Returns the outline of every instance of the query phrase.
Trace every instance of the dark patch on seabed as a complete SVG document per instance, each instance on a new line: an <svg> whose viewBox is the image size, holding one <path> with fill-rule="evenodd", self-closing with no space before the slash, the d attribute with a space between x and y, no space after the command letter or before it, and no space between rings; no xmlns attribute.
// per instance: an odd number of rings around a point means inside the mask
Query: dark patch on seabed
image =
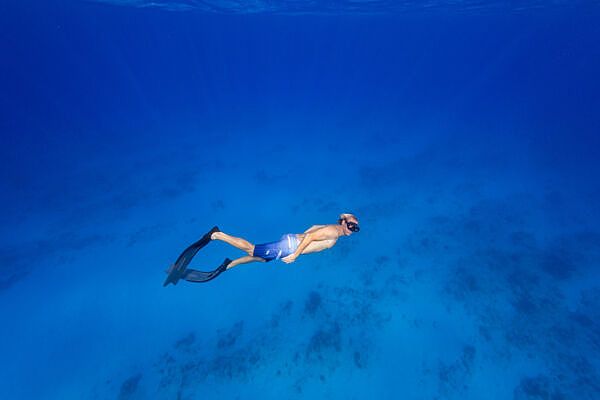
<svg viewBox="0 0 600 400"><path fill-rule="evenodd" d="M142 379L142 374L136 374L123 382L120 389L118 400L127 400L132 398L136 394L140 380Z"/></svg>
<svg viewBox="0 0 600 400"><path fill-rule="evenodd" d="M444 397L448 396L450 394L465 394L472 374L473 365L475 360L476 350L473 346L467 344L463 349L460 357L456 360L449 364L441 363L438 368L439 393Z"/></svg>

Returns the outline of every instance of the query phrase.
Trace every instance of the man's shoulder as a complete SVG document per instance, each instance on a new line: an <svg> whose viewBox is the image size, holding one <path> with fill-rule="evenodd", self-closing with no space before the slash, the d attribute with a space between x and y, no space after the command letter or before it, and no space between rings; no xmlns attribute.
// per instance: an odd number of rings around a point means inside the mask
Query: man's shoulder
<svg viewBox="0 0 600 400"><path fill-rule="evenodd" d="M336 239L340 236L337 224L329 224L325 225L315 225L305 232L315 234L317 231L319 236L325 235L327 239ZM321 239L325 241L325 238Z"/></svg>
<svg viewBox="0 0 600 400"><path fill-rule="evenodd" d="M331 236L332 240L334 235L336 239L338 236L339 238L339 233L338 226L337 224L327 224L329 225L324 225L322 229L327 231L327 233L330 233L332 237Z"/></svg>

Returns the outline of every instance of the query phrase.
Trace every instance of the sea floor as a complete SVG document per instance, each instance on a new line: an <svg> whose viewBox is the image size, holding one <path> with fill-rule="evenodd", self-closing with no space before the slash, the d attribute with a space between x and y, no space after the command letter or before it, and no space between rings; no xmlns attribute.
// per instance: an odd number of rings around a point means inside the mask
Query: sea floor
<svg viewBox="0 0 600 400"><path fill-rule="evenodd" d="M212 133L212 142L190 135L179 141L141 146L133 152L100 153L87 159L77 170L67 168L38 182L37 200L28 205L29 211L4 222L0 308L2 314L0 388L3 398L86 399L259 399L304 398L333 399L600 399L600 207L600 187L586 161L587 148L554 138L543 146L526 136L431 133L427 130L364 135L358 126L343 150L338 144L347 132L323 136L316 148L305 142L285 149L269 142L260 154L246 151L251 140L237 131ZM323 253L304 256L289 265L279 262L238 266L208 284L181 283L163 289L164 271L182 250L214 225L256 243L273 240L288 232L300 232L315 224L334 222L341 211L357 214L362 230ZM213 269L225 258L244 255L222 243L211 243L194 258L193 268ZM273 131L287 128L282 121Z"/></svg>

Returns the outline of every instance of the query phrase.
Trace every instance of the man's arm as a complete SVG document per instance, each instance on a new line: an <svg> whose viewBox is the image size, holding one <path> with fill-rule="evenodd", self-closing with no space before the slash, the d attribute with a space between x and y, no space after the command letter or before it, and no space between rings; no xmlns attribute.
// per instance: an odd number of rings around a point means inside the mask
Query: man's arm
<svg viewBox="0 0 600 400"><path fill-rule="evenodd" d="M289 263L294 262L297 257L306 249L311 242L315 241L319 241L331 239L337 239L339 236L337 231L335 227L329 226L323 226L311 232L306 233L302 241L294 253L286 257L282 258L282 261Z"/></svg>

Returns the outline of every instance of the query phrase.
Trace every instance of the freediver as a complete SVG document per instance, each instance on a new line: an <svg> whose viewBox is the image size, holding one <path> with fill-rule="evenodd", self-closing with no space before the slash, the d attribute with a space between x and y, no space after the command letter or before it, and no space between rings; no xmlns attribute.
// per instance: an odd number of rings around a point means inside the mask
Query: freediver
<svg viewBox="0 0 600 400"><path fill-rule="evenodd" d="M176 262L167 270L168 276L163 285L164 287L170 283L176 284L180 278L192 282L205 282L213 279L221 273L238 265L256 262L267 262L279 259L286 263L293 263L300 255L318 252L333 247L341 236L348 236L360 230L358 220L354 214L344 213L339 216L337 224L314 225L303 233L297 234L285 234L277 241L254 245L245 239L233 236L221 231L215 226L197 242L191 245L181 253ZM247 253L247 255L233 260L226 258L218 268L209 272L199 271L186 268L198 251L212 240L219 240L229 244Z"/></svg>

